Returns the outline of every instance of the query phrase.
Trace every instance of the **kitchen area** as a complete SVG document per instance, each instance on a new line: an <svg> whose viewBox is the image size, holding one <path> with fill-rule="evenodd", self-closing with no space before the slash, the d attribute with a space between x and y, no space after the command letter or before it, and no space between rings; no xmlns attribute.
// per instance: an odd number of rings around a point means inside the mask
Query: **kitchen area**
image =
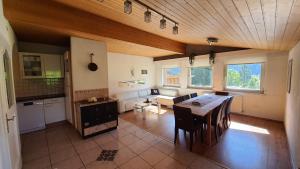
<svg viewBox="0 0 300 169"><path fill-rule="evenodd" d="M46 44L27 42L18 42L18 47L16 52L19 56L13 60L14 82L16 98L19 126L19 130L21 134L29 133L47 128L50 124L69 123L74 127L83 138L92 136L115 129L118 127L118 104L116 99L109 98L107 76L107 58L105 45L101 42L77 38L72 38L69 46L58 46Z"/></svg>
<svg viewBox="0 0 300 169"><path fill-rule="evenodd" d="M54 123L68 120L71 124L72 122L70 92L68 65L67 57L68 53L68 47L63 47L36 43L22 42L18 42L18 58L15 58L13 62L14 74L14 78L16 98L20 132L21 134L43 129L48 125Z"/></svg>

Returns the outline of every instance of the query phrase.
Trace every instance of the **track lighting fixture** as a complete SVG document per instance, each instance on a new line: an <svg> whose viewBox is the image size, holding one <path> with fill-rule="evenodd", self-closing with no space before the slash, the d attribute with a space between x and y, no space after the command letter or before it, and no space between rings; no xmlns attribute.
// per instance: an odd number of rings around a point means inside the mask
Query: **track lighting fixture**
<svg viewBox="0 0 300 169"><path fill-rule="evenodd" d="M178 27L176 22L175 25L173 27L173 34L176 35L178 34Z"/></svg>
<svg viewBox="0 0 300 169"><path fill-rule="evenodd" d="M163 17L160 21L160 27L161 29L165 29L166 27L166 21L164 17L163 15Z"/></svg>
<svg viewBox="0 0 300 169"><path fill-rule="evenodd" d="M132 12L132 2L129 0L125 0L124 3L124 13L129 14L133 13Z"/></svg>
<svg viewBox="0 0 300 169"><path fill-rule="evenodd" d="M147 9L144 13L144 20L146 23L150 23L152 19L152 13L150 12L153 12L161 16L162 18L160 21L160 27L161 29L165 29L166 28L167 20L175 24L173 27L172 31L174 35L177 35L178 33L178 22L166 16L160 12L149 6L140 0L124 0L124 13L129 14L133 13L132 12L132 7L133 3L135 3ZM103 0L97 0L100 1L105 1Z"/></svg>
<svg viewBox="0 0 300 169"><path fill-rule="evenodd" d="M144 20L146 23L150 23L151 21L151 13L147 7L147 11L145 12L144 13Z"/></svg>

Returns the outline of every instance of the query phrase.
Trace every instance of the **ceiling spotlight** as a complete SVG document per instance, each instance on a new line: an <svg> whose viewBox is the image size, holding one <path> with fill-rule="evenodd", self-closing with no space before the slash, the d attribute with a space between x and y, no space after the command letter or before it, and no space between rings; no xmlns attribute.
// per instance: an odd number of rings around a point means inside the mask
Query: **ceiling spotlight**
<svg viewBox="0 0 300 169"><path fill-rule="evenodd" d="M178 34L178 27L176 22L175 25L173 27L173 34L176 35Z"/></svg>
<svg viewBox="0 0 300 169"><path fill-rule="evenodd" d="M144 13L144 20L146 23L150 23L151 21L151 13L147 7L147 11L145 12Z"/></svg>
<svg viewBox="0 0 300 169"><path fill-rule="evenodd" d="M124 3L124 13L129 14L133 13L132 12L132 2L128 0L125 0Z"/></svg>
<svg viewBox="0 0 300 169"><path fill-rule="evenodd" d="M164 17L160 20L160 27L161 29L165 29L166 27L166 21Z"/></svg>

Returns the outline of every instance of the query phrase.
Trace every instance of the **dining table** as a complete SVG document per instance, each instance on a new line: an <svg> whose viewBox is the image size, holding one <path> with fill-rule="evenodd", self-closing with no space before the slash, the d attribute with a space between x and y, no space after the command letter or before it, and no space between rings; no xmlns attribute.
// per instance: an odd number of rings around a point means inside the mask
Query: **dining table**
<svg viewBox="0 0 300 169"><path fill-rule="evenodd" d="M234 96L224 96L212 94L205 94L192 98L176 104L174 105L187 108L190 108L193 115L203 117L201 118L206 118L207 122L207 134L206 141L209 146L211 146L211 135L212 137L211 131L212 127L211 123L212 111L226 100Z"/></svg>

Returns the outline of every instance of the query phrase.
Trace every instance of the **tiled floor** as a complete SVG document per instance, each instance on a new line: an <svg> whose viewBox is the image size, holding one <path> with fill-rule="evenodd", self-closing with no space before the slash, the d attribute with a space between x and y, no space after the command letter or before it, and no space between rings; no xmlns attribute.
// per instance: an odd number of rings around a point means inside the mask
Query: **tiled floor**
<svg viewBox="0 0 300 169"><path fill-rule="evenodd" d="M209 148L206 144L202 144L198 136L193 147L193 152L208 159L215 161L233 169L287 169L291 168L286 136L283 123L269 120L234 114L232 114L232 123L229 128L223 134L217 145L213 136L213 146ZM174 115L171 109L163 109L160 115L149 111L147 112L144 120L142 114L138 112L131 112L125 113L120 116L121 118L131 122L136 125L171 142L174 140ZM196 167L202 165L209 166L203 161L198 159L193 161L194 155L190 156L186 155L179 150L174 153L169 154L169 156L183 164L187 164L191 168L198 168ZM183 132L179 131L179 138L176 147L182 147L182 149L187 149L189 142L189 135L185 139ZM167 154L169 150L167 145L158 145L154 145L161 151ZM154 108L150 111L154 111L158 108Z"/></svg>
<svg viewBox="0 0 300 169"><path fill-rule="evenodd" d="M214 162L189 151L182 147L176 146L172 143L162 139L124 120L120 119L118 129L105 134L103 134L87 139L83 140L75 130L69 124L61 124L50 127L48 129L24 135L22 135L22 143L23 169L109 169L117 168L122 169L146 169L150 168L163 169L181 169L185 168L194 169L219 169L224 167ZM117 149L118 151L114 160L115 161L95 161L103 149Z"/></svg>

